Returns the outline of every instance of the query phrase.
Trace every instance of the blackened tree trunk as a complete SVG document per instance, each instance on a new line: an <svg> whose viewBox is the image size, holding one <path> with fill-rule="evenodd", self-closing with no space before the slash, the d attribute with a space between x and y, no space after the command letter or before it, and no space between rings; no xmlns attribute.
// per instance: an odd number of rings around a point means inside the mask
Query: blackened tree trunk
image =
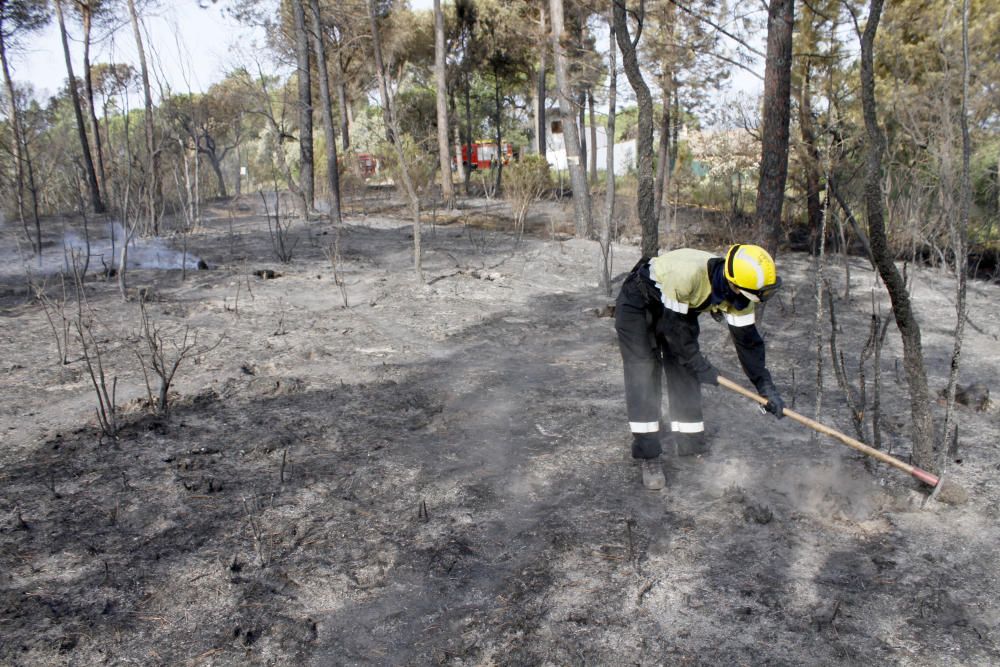
<svg viewBox="0 0 1000 667"><path fill-rule="evenodd" d="M345 78L345 73L341 54L338 51L337 68L337 85L338 103L340 118L340 123L342 148L345 154L350 150L350 134L349 103L347 91L347 84Z"/></svg>
<svg viewBox="0 0 1000 667"><path fill-rule="evenodd" d="M782 233L781 217L787 176L789 136L792 50L792 40L794 17L794 0L769 0L767 50L764 87L764 99L761 137L762 151L756 205L756 218L758 231L769 234L765 245L772 255L776 252Z"/></svg>
<svg viewBox="0 0 1000 667"><path fill-rule="evenodd" d="M972 199L970 169L971 155L971 141L968 118L968 103L970 78L969 31L969 0L962 0L962 89L960 115L960 123L962 142L962 163L959 192L959 211L957 221L951 216L949 226L953 249L957 282L956 291L956 311L957 319L950 367L949 380L946 391L946 414L944 430L944 442L948 443L948 455L957 454L957 423L955 419L955 404L965 328L968 310L968 233Z"/></svg>
<svg viewBox="0 0 1000 667"><path fill-rule="evenodd" d="M597 178L597 135L596 120L595 103L592 89L588 88L587 95L590 139L590 146L589 163L590 177L592 181L596 182Z"/></svg>
<svg viewBox="0 0 1000 667"><path fill-rule="evenodd" d="M147 189L146 193L148 213L148 230L155 235L159 235L159 205L161 198L161 184L159 178L159 155L156 145L153 111L149 74L137 11L134 0L127 0L127 5L129 12L134 38L136 42L140 65L140 71L144 97L144 125L148 163L146 167L147 179Z"/></svg>
<svg viewBox="0 0 1000 667"><path fill-rule="evenodd" d="M606 296L612 296L612 242L616 236L613 231L615 202L615 184L614 161L615 130L617 91L617 51L613 11L609 9L607 16L610 34L609 55L609 78L608 101L606 171L605 177L606 181L605 217L602 233L602 240L601 244L603 260L602 273L602 285Z"/></svg>
<svg viewBox="0 0 1000 667"><path fill-rule="evenodd" d="M546 96L547 45L546 40L546 10L543 2L539 8L539 32L540 38L539 42L538 65L535 84L536 90L536 128L535 147L538 154L542 156L546 156L547 146Z"/></svg>
<svg viewBox="0 0 1000 667"><path fill-rule="evenodd" d="M454 156L456 167L456 175L459 181L464 182L467 166L463 165L462 152L462 143L461 124L458 120L457 104L455 98L456 91L453 87L449 92L450 117L456 120L451 128L454 138Z"/></svg>
<svg viewBox="0 0 1000 667"><path fill-rule="evenodd" d="M681 125L681 113L679 89L680 83L676 76L672 78L673 101L672 124L672 130L670 146L670 159L669 164L671 171L677 163L680 142L679 136Z"/></svg>
<svg viewBox="0 0 1000 667"><path fill-rule="evenodd" d="M217 193L219 197L224 199L228 197L228 193L221 167L221 162L225 156L225 152L220 156L215 149L214 141L211 137L206 135L204 138L207 142L212 142L203 148L203 141L197 141L197 152L206 155L217 180Z"/></svg>
<svg viewBox="0 0 1000 667"><path fill-rule="evenodd" d="M658 223L655 213L655 193L653 173L653 104L649 89L642 76L636 52L636 47L641 37L644 17L641 8L637 16L638 20L635 39L631 39L628 29L625 0L614 0L614 24L617 43L622 55L623 68L636 96L638 108L637 137L638 195L637 207L642 233L641 247L643 256L652 257L659 253L659 240Z"/></svg>
<svg viewBox="0 0 1000 667"><path fill-rule="evenodd" d="M670 80L670 73L664 73L661 85L663 100L657 156L657 168L654 192L654 216L659 227L660 215L669 186L670 165L671 101L671 94L670 87L666 82Z"/></svg>
<svg viewBox="0 0 1000 667"><path fill-rule="evenodd" d="M474 0L455 0L454 5L460 38L462 58L462 73L464 100L464 114L465 118L463 140L464 144L463 151L466 155L464 177L464 189L467 196L471 193L472 154L474 149L471 105L471 82L472 72L475 65L473 50L478 13Z"/></svg>
<svg viewBox="0 0 1000 667"><path fill-rule="evenodd" d="M54 4L57 18L68 77L68 85L75 118L78 136L81 145L82 157L87 179L88 188L90 192L91 204L95 213L103 213L105 209L101 196L93 160L86 132L86 127L76 80L74 75L62 7L62 0L55 0Z"/></svg>
<svg viewBox="0 0 1000 667"><path fill-rule="evenodd" d="M580 158L586 175L588 162L588 149L587 130L585 117L586 107L586 93L581 91L578 98L579 120L578 128L580 139Z"/></svg>
<svg viewBox="0 0 1000 667"><path fill-rule="evenodd" d="M450 153L446 63L444 15L441 6L441 0L434 0L433 4L435 33L435 57L436 107L439 165L441 172L442 198L446 209L452 209L455 205L455 197L452 179Z"/></svg>
<svg viewBox="0 0 1000 667"><path fill-rule="evenodd" d="M338 225L342 223L338 164L336 138L329 82L325 40L320 11L319 0L310 0L310 16L312 28L312 38L315 52L319 82L320 101L322 108L322 113L327 163L327 197L331 224Z"/></svg>
<svg viewBox="0 0 1000 667"><path fill-rule="evenodd" d="M467 69L464 74L464 100L465 122L464 151L467 155L466 164L466 168L464 176L464 189L467 196L471 193L471 184L472 160L474 148L472 141L471 90L471 77L470 73Z"/></svg>
<svg viewBox="0 0 1000 667"><path fill-rule="evenodd" d="M581 159L581 147L568 72L567 57L565 52L564 41L569 39L564 27L563 0L549 0L552 29L552 44L558 96L568 170L570 175L574 208L575 234L578 238L587 238L593 234L593 225L588 183L584 164Z"/></svg>
<svg viewBox="0 0 1000 667"><path fill-rule="evenodd" d="M311 95L310 50L308 34L306 30L303 0L292 0L296 46L296 71L298 98L300 173L299 184L306 207L303 215L308 215L309 210L314 206L315 192L313 137L313 112Z"/></svg>
<svg viewBox="0 0 1000 667"><path fill-rule="evenodd" d="M868 20L861 38L861 94L864 120L868 138L866 167L865 198L872 252L877 268L889 294L896 323L902 338L905 367L910 395L913 436L913 463L919 467L932 471L939 469L935 459L934 426L930 396L923 358L920 329L915 316L905 282L894 263L894 258L889 247L884 222L882 190L882 158L885 148L885 138L877 118L873 56L874 44L884 0L871 0Z"/></svg>
<svg viewBox="0 0 1000 667"><path fill-rule="evenodd" d="M496 150L495 159L495 172L494 191L499 196L501 191L504 155L502 139L502 108L503 100L501 90L501 74L499 70L499 64L501 60L500 54L495 51L493 58L494 95L495 115L494 121L495 131Z"/></svg>
<svg viewBox="0 0 1000 667"><path fill-rule="evenodd" d="M464 74L464 104L465 118L463 144L463 152L466 156L464 162L466 166L464 174L464 190L467 197L471 192L471 173L473 168L472 159L474 148L472 141L471 98L471 87L470 74L467 70Z"/></svg>
<svg viewBox="0 0 1000 667"><path fill-rule="evenodd" d="M822 204L820 194L820 162L821 158L814 129L812 115L812 99L810 87L811 68L807 58L803 67L801 87L799 95L799 124L805 155L804 164L808 226L811 233L815 234L819 232L822 218Z"/></svg>
<svg viewBox="0 0 1000 667"><path fill-rule="evenodd" d="M90 57L91 39L93 16L93 7L91 2L77 2L81 13L83 28L83 43L84 91L87 98L87 106L97 165L97 175L100 187L105 188L106 171L104 161L102 139L94 101L93 80Z"/></svg>

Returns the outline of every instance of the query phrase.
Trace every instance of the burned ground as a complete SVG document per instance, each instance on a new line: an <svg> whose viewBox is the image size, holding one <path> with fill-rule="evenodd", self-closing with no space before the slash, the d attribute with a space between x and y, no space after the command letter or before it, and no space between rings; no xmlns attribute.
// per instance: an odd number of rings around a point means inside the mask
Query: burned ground
<svg viewBox="0 0 1000 667"><path fill-rule="evenodd" d="M997 539L997 412L960 408L960 449L945 474L971 491L970 503L955 507L929 502L910 479L785 420L778 422L722 389L705 389L706 413L713 449L705 458L671 460L665 492L643 492L628 454L620 363L611 320L596 314L610 300L599 292L596 243L513 237L456 222L423 230L425 285L413 279L410 226L395 217L352 217L339 237L342 258L336 273L324 254L335 233L323 223L300 224L297 257L286 266L271 260L266 224L245 211L234 222L222 211L187 242L211 270L187 273L135 270L132 285L152 287L148 310L158 322L197 329L207 349L182 364L168 418L144 413L142 378L131 347L138 306L119 299L114 283L90 282L87 298L104 323L107 364L129 409L118 441L101 440L93 420L95 397L79 362L59 367L45 315L14 273L4 279L1 346L5 391L0 417L5 446L0 454L0 662L7 664L850 664L985 665L1000 662ZM800 411L810 414L815 400L815 320L810 258L788 254L780 261L790 287L764 317L770 365L778 383ZM954 318L948 278L931 270L912 271L933 388L944 387ZM963 383L989 383L996 374L997 286L977 282L972 288L973 320L963 359ZM837 299L840 348L854 365L867 332L874 276L855 262L851 300ZM886 442L897 456L908 456L906 389L897 381L898 337L891 329L883 359ZM725 333L705 322L702 346L726 374L741 378ZM821 420L846 431L852 427L829 370ZM636 247L616 247L618 273L636 261Z"/></svg>

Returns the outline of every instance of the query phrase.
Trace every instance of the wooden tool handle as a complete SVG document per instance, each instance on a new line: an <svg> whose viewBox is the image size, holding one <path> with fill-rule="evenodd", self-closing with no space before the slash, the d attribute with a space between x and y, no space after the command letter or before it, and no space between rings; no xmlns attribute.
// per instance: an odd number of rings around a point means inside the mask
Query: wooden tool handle
<svg viewBox="0 0 1000 667"><path fill-rule="evenodd" d="M933 487L939 486L940 478L928 472L865 444L847 435L787 408L783 412L785 416L818 432L832 437L854 449L906 472L921 481ZM720 375L718 379L719 385L763 405L769 403L767 399L751 391Z"/></svg>

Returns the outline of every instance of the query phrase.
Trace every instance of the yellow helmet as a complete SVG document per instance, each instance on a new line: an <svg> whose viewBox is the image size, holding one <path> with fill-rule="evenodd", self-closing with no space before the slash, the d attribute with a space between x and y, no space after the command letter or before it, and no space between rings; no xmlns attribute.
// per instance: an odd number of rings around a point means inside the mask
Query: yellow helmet
<svg viewBox="0 0 1000 667"><path fill-rule="evenodd" d="M728 249L725 260L725 276L736 288L753 301L765 301L781 287L781 279L777 274L776 267L769 253L760 246L745 244L735 244Z"/></svg>

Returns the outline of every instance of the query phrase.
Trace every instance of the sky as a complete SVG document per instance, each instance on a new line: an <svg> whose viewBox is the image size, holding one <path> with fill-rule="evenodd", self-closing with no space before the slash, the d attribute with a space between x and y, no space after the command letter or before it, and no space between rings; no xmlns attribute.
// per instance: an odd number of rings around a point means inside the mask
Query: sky
<svg viewBox="0 0 1000 667"><path fill-rule="evenodd" d="M225 12L226 0L213 4L204 0L204 7L199 5L199 0L160 0L156 9L147 12L144 17L146 48L155 50L155 56L147 59L153 71L155 89L156 75L176 92L203 92L237 65L253 63L253 54L264 52L262 31L240 24ZM46 29L32 38L21 52L12 57L14 80L22 83L28 81L35 87L35 97L43 99L54 94L65 85L66 71L58 29L54 20ZM111 36L92 46L92 62L126 62L138 66L137 54L130 26L126 22ZM761 81L737 68L727 93L757 96L762 86ZM82 46L79 40L81 29L70 20L71 46L75 74L79 77L82 67ZM434 0L409 0L413 9L431 9ZM622 76L618 92L623 99L627 97L627 83Z"/></svg>
<svg viewBox="0 0 1000 667"><path fill-rule="evenodd" d="M200 8L197 0L162 0L157 8L144 15L147 49L153 49L158 57L146 58L148 62L175 91L201 92L224 77L226 72L241 62L241 57L263 41L260 32L240 24L225 13L221 3ZM34 86L36 96L44 98L54 94L65 85L67 74L58 28L54 19L49 26L26 43L22 51L12 58L13 78L19 82L29 82ZM91 47L92 62L126 62L138 66L138 59L131 28L126 22L110 37ZM67 16L71 52L75 74L80 77L82 66L82 44L78 41L83 31Z"/></svg>

